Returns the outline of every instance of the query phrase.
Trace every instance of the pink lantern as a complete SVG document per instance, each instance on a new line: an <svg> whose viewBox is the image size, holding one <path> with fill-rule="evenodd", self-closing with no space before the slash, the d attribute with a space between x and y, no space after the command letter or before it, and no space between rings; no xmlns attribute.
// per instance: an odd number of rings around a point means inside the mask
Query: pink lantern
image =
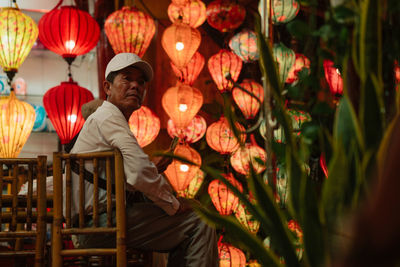
<svg viewBox="0 0 400 267"><path fill-rule="evenodd" d="M229 215L237 209L239 202L238 197L230 190L228 188L224 183L216 179L209 183L208 192L215 207L221 215ZM222 175L241 192L243 192L243 188L241 184L235 179L231 173L227 174Z"/></svg>
<svg viewBox="0 0 400 267"><path fill-rule="evenodd" d="M132 113L129 119L129 126L132 132L136 138L140 146L144 147L154 141L158 134L160 129L160 120L149 108L145 106L141 106L141 108L137 110Z"/></svg>
<svg viewBox="0 0 400 267"><path fill-rule="evenodd" d="M331 94L336 97L342 95L343 93L343 82L339 69L337 69L334 65L333 61L329 60L324 60L323 64L325 73L325 77L328 83L330 90Z"/></svg>
<svg viewBox="0 0 400 267"><path fill-rule="evenodd" d="M259 111L260 104L257 99L245 92L239 88L235 87L232 91L232 96L235 102L236 103L246 119L253 119ZM262 104L264 97L264 91L263 86L253 80L249 79L244 79L240 86L252 93L259 99Z"/></svg>
<svg viewBox="0 0 400 267"><path fill-rule="evenodd" d="M16 95L25 95L27 94L27 90L26 92L27 85L24 79L20 77L16 79L15 80L12 84L12 88L13 88Z"/></svg>
<svg viewBox="0 0 400 267"><path fill-rule="evenodd" d="M295 55L296 57L294 65L293 65L289 71L286 83L293 83L298 81L299 77L298 78L298 73L304 68L306 68L309 72L310 66L310 60L302 54L296 53Z"/></svg>
<svg viewBox="0 0 400 267"><path fill-rule="evenodd" d="M175 66L173 62L171 62L171 67L175 74L179 79L182 83L192 86L194 82L197 78L203 68L205 61L204 57L198 52L196 52L186 66L180 69L179 68Z"/></svg>
<svg viewBox="0 0 400 267"><path fill-rule="evenodd" d="M201 139L204 135L207 127L205 119L199 115L195 115L195 116L189 124L188 126L187 126L183 129L177 129L174 124L174 122L170 119L168 120L167 127L167 131L169 135L173 138L174 137L178 137L182 140L183 140L187 143L192 143L196 142Z"/></svg>
<svg viewBox="0 0 400 267"><path fill-rule="evenodd" d="M246 9L240 5L236 3L230 1L222 0L217 0L208 4L206 12L207 16L207 21L210 26L222 32L227 32L235 29L239 27L243 22L246 15Z"/></svg>
<svg viewBox="0 0 400 267"><path fill-rule="evenodd" d="M256 173L260 173L265 170L266 166L261 164L256 161L256 158L258 158L264 162L266 162L266 158L267 158L265 150L258 146L255 140L254 135L250 135L251 143L246 143L244 147L239 148L236 152L231 155L230 161L233 168L238 172L247 176L250 172L250 161L253 166L253 168Z"/></svg>

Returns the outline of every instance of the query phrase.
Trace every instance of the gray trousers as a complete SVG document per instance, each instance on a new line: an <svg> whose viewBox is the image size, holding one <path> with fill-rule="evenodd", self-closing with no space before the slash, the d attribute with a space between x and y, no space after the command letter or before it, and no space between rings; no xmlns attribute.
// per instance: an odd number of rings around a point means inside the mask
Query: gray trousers
<svg viewBox="0 0 400 267"><path fill-rule="evenodd" d="M153 203L134 203L127 207L127 247L130 248L163 252L169 252L168 266L175 267L185 266L198 267L218 267L218 255L216 231L203 222L195 213L191 211L176 215L170 216ZM112 247L115 243L115 235L81 235L78 240L80 248L101 247ZM106 214L100 214L99 219L100 225L106 225Z"/></svg>

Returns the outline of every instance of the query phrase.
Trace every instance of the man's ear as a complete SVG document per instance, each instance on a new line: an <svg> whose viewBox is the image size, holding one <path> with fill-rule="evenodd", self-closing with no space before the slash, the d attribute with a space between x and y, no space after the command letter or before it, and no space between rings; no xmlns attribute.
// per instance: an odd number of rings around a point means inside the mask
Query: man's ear
<svg viewBox="0 0 400 267"><path fill-rule="evenodd" d="M103 83L103 89L106 95L109 96L110 92L111 83L109 81L105 80Z"/></svg>

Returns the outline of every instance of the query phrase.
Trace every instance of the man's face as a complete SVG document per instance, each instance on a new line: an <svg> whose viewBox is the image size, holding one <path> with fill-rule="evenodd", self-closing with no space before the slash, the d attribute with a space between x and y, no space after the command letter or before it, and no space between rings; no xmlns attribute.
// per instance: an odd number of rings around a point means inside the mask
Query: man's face
<svg viewBox="0 0 400 267"><path fill-rule="evenodd" d="M107 100L119 108L128 120L132 112L140 108L142 103L145 96L146 88L147 85L144 73L139 69L130 66L121 70L117 75L112 83L106 81L104 85L105 93L108 95Z"/></svg>

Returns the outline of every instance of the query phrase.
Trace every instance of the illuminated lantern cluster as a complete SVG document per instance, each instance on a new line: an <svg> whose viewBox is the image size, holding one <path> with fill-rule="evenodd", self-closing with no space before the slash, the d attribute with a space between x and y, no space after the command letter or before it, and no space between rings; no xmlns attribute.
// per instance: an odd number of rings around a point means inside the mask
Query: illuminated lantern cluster
<svg viewBox="0 0 400 267"><path fill-rule="evenodd" d="M245 267L246 265L246 258L244 253L239 249L233 246L228 243L218 242L219 264L220 267Z"/></svg>
<svg viewBox="0 0 400 267"><path fill-rule="evenodd" d="M181 157L186 159L196 164L197 165L191 165L182 162L176 159L170 164L164 173L167 177L170 183L176 192L183 191L186 189L199 170L202 161L199 153L188 145L186 144L178 144L174 150L174 154Z"/></svg>
<svg viewBox="0 0 400 267"><path fill-rule="evenodd" d="M193 87L183 84L178 83L175 87L172 87L167 90L162 97L162 105L164 109L169 116L173 121L175 126L179 129L185 128L192 120L201 107L203 103L203 96L199 90Z"/></svg>
<svg viewBox="0 0 400 267"><path fill-rule="evenodd" d="M17 99L13 91L11 91L10 95L0 99L0 157L5 158L16 158L27 140L32 130L35 120L35 112L33 107L27 103Z"/></svg>
<svg viewBox="0 0 400 267"><path fill-rule="evenodd" d="M171 61L171 65L172 69L177 77L179 78L180 82L191 86L197 78L201 71L204 65L205 61L204 57L198 52L196 52L186 66L186 67L180 69L173 64Z"/></svg>
<svg viewBox="0 0 400 267"><path fill-rule="evenodd" d="M218 89L222 92L231 90L233 86L233 82L236 82L238 78L242 68L242 61L239 56L234 53L230 51L225 49L221 49L218 53L209 58L208 63L208 69L211 76L216 84Z"/></svg>
<svg viewBox="0 0 400 267"><path fill-rule="evenodd" d="M330 89L331 94L336 97L340 97L343 93L343 82L339 69L337 69L334 65L333 61L329 60L324 60L323 65L325 73L325 77Z"/></svg>
<svg viewBox="0 0 400 267"><path fill-rule="evenodd" d="M222 154L229 154L238 149L240 144L234 135L233 131L230 127L229 123L225 117L221 115L221 118L216 122L210 125L207 130L206 135L206 140L209 146L216 151ZM240 141L244 142L246 138L245 130L243 126L236 122L235 125L237 129L241 132Z"/></svg>
<svg viewBox="0 0 400 267"><path fill-rule="evenodd" d="M254 97L239 88L235 87L232 91L232 96L235 102L236 103L246 119L253 119L259 111L260 107L260 101L262 104L264 97L264 91L263 86L253 80L248 79L244 79L240 86L252 93L258 98L258 100Z"/></svg>
<svg viewBox="0 0 400 267"><path fill-rule="evenodd" d="M204 135L207 127L205 119L201 116L199 115L195 115L190 123L185 128L181 129L177 129L174 124L174 122L170 119L167 124L167 131L169 135L173 138L175 137L179 137L179 138L187 143L192 143L196 142L201 139Z"/></svg>
<svg viewBox="0 0 400 267"><path fill-rule="evenodd" d="M230 190L228 188L224 183L217 179L212 181L211 181L208 188L208 192L214 205L218 212L222 215L229 215L236 211L237 207L238 207L239 201L238 197ZM231 173L222 175L241 192L243 191L242 185L235 179Z"/></svg>
<svg viewBox="0 0 400 267"><path fill-rule="evenodd" d="M257 45L257 38L256 33L250 30L242 30L241 32L235 35L231 38L229 42L229 46L235 54L239 56L244 62L248 62L258 60L259 56Z"/></svg>
<svg viewBox="0 0 400 267"><path fill-rule="evenodd" d="M286 83L294 83L298 81L299 77L298 78L298 73L304 68L308 70L309 73L310 65L310 61L308 58L301 54L296 53L295 56L296 57L295 62L291 68L288 74L287 78Z"/></svg>
<svg viewBox="0 0 400 267"><path fill-rule="evenodd" d="M156 116L152 110L145 106L141 106L139 109L134 111L131 115L129 119L129 125L130 129L136 138L140 146L144 147L154 141L158 134L160 130L160 119Z"/></svg>
<svg viewBox="0 0 400 267"><path fill-rule="evenodd" d="M104 25L106 35L115 53L116 54L125 52L134 53L141 57L144 55L155 33L155 29L156 29L154 21L149 15L133 7L124 6L121 10L118 10L110 14L107 18Z"/></svg>
<svg viewBox="0 0 400 267"><path fill-rule="evenodd" d="M208 4L206 12L207 16L207 21L209 25L221 32L226 32L231 31L239 27L243 22L246 16L246 12L245 8L238 4L232 1L222 0L217 0Z"/></svg>
<svg viewBox="0 0 400 267"><path fill-rule="evenodd" d="M286 23L290 21L295 18L299 11L300 7L300 5L297 0L272 0L272 20L274 24L281 24Z"/></svg>
<svg viewBox="0 0 400 267"><path fill-rule="evenodd" d="M205 173L200 169L199 169L192 180L189 184L187 188L185 190L177 192L179 197L180 196L186 198L194 198L201 186L203 182L205 175Z"/></svg>
<svg viewBox="0 0 400 267"><path fill-rule="evenodd" d="M254 219L253 215L248 211L245 205L241 202L240 201L238 207L235 212L235 216L240 223L249 231L254 234L256 234L258 231L260 226L260 222Z"/></svg>
<svg viewBox="0 0 400 267"><path fill-rule="evenodd" d="M280 43L278 44L274 44L273 50L273 54L278 65L280 81L283 83L285 82L288 76L290 70L294 64L295 62L296 57L294 51L284 45L284 44Z"/></svg>
<svg viewBox="0 0 400 267"><path fill-rule="evenodd" d="M171 3L168 8L168 16L170 20L174 23L180 21L185 24L189 25L191 27L196 28L203 24L206 19L206 7L204 3L199 0L192 0L184 4L179 4Z"/></svg>
<svg viewBox="0 0 400 267"><path fill-rule="evenodd" d="M251 143L247 143L242 147L240 147L237 151L233 153L230 159L231 164L234 169L239 173L246 175L250 174L250 162L252 163L253 169L256 173L260 173L265 170L266 166L261 164L256 161L256 158L266 163L266 155L265 150L258 146L253 135L250 135Z"/></svg>
<svg viewBox="0 0 400 267"><path fill-rule="evenodd" d="M82 87L78 86L78 84L71 79L67 82L63 82L58 86L56 86L48 90L43 97L43 101L44 107L60 139L62 144L68 144L81 129L84 123L84 118L82 117L81 110L82 105L94 99L92 93L88 90Z"/></svg>
<svg viewBox="0 0 400 267"><path fill-rule="evenodd" d="M39 22L39 39L48 49L62 56L69 64L78 56L86 53L96 46L100 35L100 29L96 21L92 18L88 12L80 10L76 7L72 6L62 6L60 9L56 8L43 15Z"/></svg>

